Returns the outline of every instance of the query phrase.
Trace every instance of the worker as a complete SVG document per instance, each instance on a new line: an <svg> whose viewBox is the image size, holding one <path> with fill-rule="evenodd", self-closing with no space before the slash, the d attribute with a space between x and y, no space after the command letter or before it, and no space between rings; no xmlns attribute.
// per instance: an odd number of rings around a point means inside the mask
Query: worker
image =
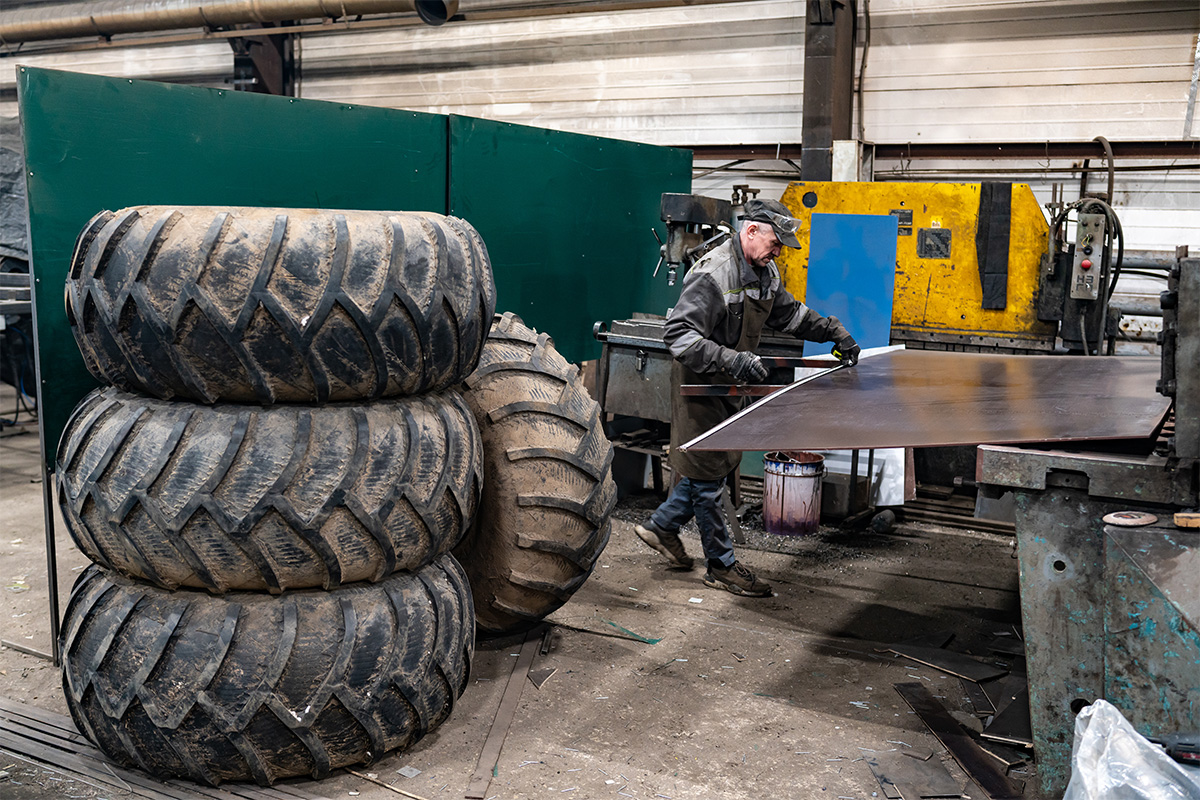
<svg viewBox="0 0 1200 800"><path fill-rule="evenodd" d="M727 419L741 407L739 397L682 396L678 389L683 384L732 384L761 383L770 372L755 353L764 327L813 342L835 342L834 352L849 364L856 363L861 348L836 317L822 317L784 290L775 260L783 246L798 247L797 221L779 201L753 199L746 202L737 232L700 259L686 274L678 302L667 314L663 338L675 360L672 367L673 396L669 462L679 480L667 498L635 532L644 542L667 558L673 568L688 570L694 566L679 536L679 528L695 517L707 566L704 584L736 594L759 597L772 595L772 587L737 560L722 511L721 494L726 477L740 464L741 452L683 452L679 446Z"/></svg>

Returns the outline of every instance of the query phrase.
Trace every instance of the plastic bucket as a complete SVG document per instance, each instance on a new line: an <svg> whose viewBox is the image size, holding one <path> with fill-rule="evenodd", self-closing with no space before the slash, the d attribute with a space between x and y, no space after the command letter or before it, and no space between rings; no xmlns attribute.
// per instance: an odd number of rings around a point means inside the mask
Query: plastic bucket
<svg viewBox="0 0 1200 800"><path fill-rule="evenodd" d="M763 519L766 532L778 535L808 535L816 532L819 525L821 505L821 488L824 471L824 457L816 453L775 451L764 455Z"/></svg>

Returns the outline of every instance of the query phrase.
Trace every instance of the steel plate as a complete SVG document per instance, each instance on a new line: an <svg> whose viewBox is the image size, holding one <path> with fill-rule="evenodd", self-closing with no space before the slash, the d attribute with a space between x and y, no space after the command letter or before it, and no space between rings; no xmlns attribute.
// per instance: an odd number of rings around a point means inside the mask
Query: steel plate
<svg viewBox="0 0 1200 800"><path fill-rule="evenodd" d="M898 350L863 358L856 367L835 371L792 386L763 399L683 447L698 450L824 450L1056 442L1147 438L1156 434L1168 410L1169 400L1154 391L1160 368L1157 358L1137 357L1038 356Z"/></svg>

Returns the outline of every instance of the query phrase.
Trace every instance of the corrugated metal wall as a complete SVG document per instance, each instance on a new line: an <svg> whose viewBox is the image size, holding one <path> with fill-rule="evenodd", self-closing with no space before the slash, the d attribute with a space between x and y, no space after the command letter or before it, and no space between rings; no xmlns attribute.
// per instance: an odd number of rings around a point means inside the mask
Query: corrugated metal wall
<svg viewBox="0 0 1200 800"><path fill-rule="evenodd" d="M870 3L872 32L864 90L866 140L878 142L917 142L1087 140L1101 134L1112 140L1177 140L1183 137L1200 21L1200 4L1193 0L1058 1L1022 0L875 0Z"/></svg>
<svg viewBox="0 0 1200 800"><path fill-rule="evenodd" d="M39 54L16 52L0 60L0 117L13 118L17 117L16 68L20 65L65 70L90 74L224 88L226 79L232 76L233 55L227 40L156 46L110 47L69 52L54 52Z"/></svg>
<svg viewBox="0 0 1200 800"><path fill-rule="evenodd" d="M305 36L302 47L302 96L470 115L659 144L687 145L796 143L800 138L803 80L803 0L744 0L740 2L619 12L583 13L578 2L572 14L462 23L435 29ZM870 3L870 37L862 103L864 140L876 142L1087 141L1100 134L1114 140L1177 140L1185 138L1200 26L1200 8L1194 0L1103 2L1023 0L876 0ZM1119 176L1117 203L1128 217L1131 248L1165 250L1185 242L1200 247L1200 173L1181 171ZM915 165L954 180L1007 177L1032 183L1040 199L1049 202L1052 182L1077 186L1078 174L1037 174L1037 164L959 162ZM776 197L795 174L789 164L770 162L771 175L719 172L697 180L696 191L725 196L733 184L747 182ZM878 162L879 177L899 178L915 169L913 164ZM502 7L498 0L472 7L464 0L464 10ZM1070 162L1045 165L1069 170Z"/></svg>
<svg viewBox="0 0 1200 800"><path fill-rule="evenodd" d="M735 3L462 23L435 29L306 36L303 45L303 96L443 112L451 111L654 143L674 145L799 142L802 87L804 0L744 0ZM1196 0L1103 2L1024 0L875 0L870 4L871 38L864 88L864 139L875 142L919 142L1087 140L1100 133L1114 140L1183 139L1200 19Z"/></svg>
<svg viewBox="0 0 1200 800"><path fill-rule="evenodd" d="M362 31L342 29L299 35L300 95L307 98L468 115L657 144L681 145L794 144L800 140L803 84L804 0L742 0L611 11L608 3L568 0L461 0L466 19L436 29L416 24ZM1179 140L1200 134L1194 106L1200 7L1196 0L1059 1L1027 0L872 0L863 98L863 138L878 143L1087 141L1100 134L1114 140ZM0 58L0 114L15 114L14 69L18 62L112 75L220 86L232 73L232 54L226 40L156 47L116 48ZM1166 249L1182 243L1200 246L1200 171L1177 170L1119 174L1117 199L1133 248ZM880 178L1010 179L1030 181L1044 202L1054 180L1077 186L1078 175L1038 173L1038 164L878 161L875 167ZM748 164L760 173L719 172L696 180L696 190L725 197L734 183L749 183L776 197L795 174L786 162ZM1045 163L1045 169L1070 169L1071 163Z"/></svg>
<svg viewBox="0 0 1200 800"><path fill-rule="evenodd" d="M451 24L439 29L406 30L403 37L391 32L310 36L303 38L301 95L308 98L349 101L443 113L449 112L656 144L686 145L759 141L796 142L800 137L803 60L803 0L755 0L747 2Z"/></svg>

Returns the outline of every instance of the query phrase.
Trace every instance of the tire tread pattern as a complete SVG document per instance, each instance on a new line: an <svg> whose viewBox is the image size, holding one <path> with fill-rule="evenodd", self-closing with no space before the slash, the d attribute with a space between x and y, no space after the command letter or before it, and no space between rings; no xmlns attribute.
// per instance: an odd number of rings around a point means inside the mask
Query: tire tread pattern
<svg viewBox="0 0 1200 800"><path fill-rule="evenodd" d="M446 555L416 573L399 573L378 584L361 584L332 591L293 592L279 597L249 593L217 598L194 591L166 591L134 582L93 565L79 577L68 603L62 635L63 681L69 709L80 731L112 758L160 777L180 777L206 784L252 780L264 786L300 774L322 779L334 769L372 761L393 750L409 747L444 720L467 685L474 644L474 616L467 577L452 556Z"/></svg>
<svg viewBox="0 0 1200 800"><path fill-rule="evenodd" d="M463 395L480 425L487 479L476 522L454 552L471 580L479 628L487 634L500 635L527 629L566 602L587 579L609 538L616 490L611 477L612 447L603 430L600 408L585 389L578 368L564 360L549 337L528 327L514 314L496 316L477 370L464 382Z"/></svg>
<svg viewBox="0 0 1200 800"><path fill-rule="evenodd" d="M378 581L398 570L417 570L456 545L466 533L477 510L483 486L482 443L472 412L456 391L357 405L255 407L163 401L108 388L94 391L77 407L60 441L56 470L58 504L73 540L90 559L120 573L170 590L183 585L216 593L238 590L280 592L290 588L333 587L356 580Z"/></svg>
<svg viewBox="0 0 1200 800"><path fill-rule="evenodd" d="M144 206L97 214L77 239L68 280L68 317L88 369L104 383L162 398L255 403L357 401L437 391L459 383L477 364L495 304L495 289L485 245L476 230L464 220L430 213Z"/></svg>

